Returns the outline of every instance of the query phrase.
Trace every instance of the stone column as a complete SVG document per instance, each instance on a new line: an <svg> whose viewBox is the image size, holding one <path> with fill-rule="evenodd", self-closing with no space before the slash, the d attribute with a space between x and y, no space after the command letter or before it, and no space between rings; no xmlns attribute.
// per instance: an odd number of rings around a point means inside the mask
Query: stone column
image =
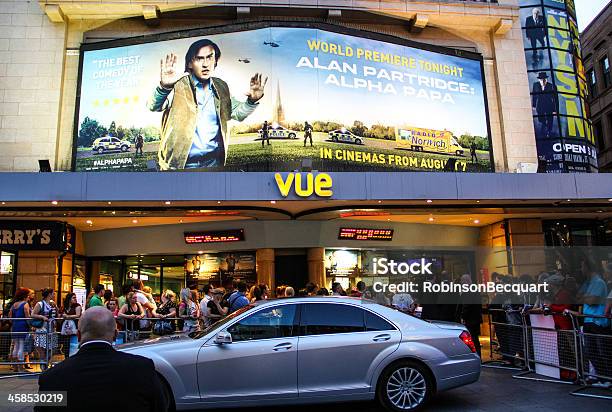
<svg viewBox="0 0 612 412"><path fill-rule="evenodd" d="M316 248L310 248L307 250L308 270L308 276L309 282L313 282L321 287L326 287L325 269L324 265L325 261L325 249L321 247Z"/></svg>
<svg viewBox="0 0 612 412"><path fill-rule="evenodd" d="M265 284L269 286L271 292L275 291L275 253L274 249L270 248L266 248L264 249L258 249L256 252L256 260L257 282L260 284Z"/></svg>

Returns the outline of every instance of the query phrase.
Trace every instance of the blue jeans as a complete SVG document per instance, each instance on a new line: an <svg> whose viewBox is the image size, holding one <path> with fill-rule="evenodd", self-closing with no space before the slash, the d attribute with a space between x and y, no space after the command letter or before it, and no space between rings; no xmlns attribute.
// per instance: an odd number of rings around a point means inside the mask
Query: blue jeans
<svg viewBox="0 0 612 412"><path fill-rule="evenodd" d="M197 168L218 167L223 166L223 161L224 157L221 150L215 150L215 151L202 155L191 156L187 159L187 163L185 165L185 169L193 168Z"/></svg>

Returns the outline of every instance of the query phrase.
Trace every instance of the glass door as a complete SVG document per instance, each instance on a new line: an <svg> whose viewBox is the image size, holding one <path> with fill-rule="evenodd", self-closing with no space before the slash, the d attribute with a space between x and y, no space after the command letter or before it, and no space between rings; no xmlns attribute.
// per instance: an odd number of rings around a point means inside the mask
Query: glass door
<svg viewBox="0 0 612 412"><path fill-rule="evenodd" d="M171 289L178 297L182 288L184 288L185 282L185 275L184 266L163 266L163 289L166 290Z"/></svg>
<svg viewBox="0 0 612 412"><path fill-rule="evenodd" d="M5 304L9 303L13 296L15 291L15 269L16 257L14 253L0 251L0 307L4 309Z"/></svg>

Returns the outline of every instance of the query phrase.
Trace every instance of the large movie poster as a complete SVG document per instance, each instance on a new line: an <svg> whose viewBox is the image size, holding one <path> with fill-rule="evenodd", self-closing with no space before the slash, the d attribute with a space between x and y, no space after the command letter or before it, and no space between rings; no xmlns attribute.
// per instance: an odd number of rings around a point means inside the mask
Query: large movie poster
<svg viewBox="0 0 612 412"><path fill-rule="evenodd" d="M581 50L573 0L520 0L520 15L532 102L533 122L537 143L538 156L541 165L540 170L550 173L563 172L597 172L597 155L591 123L588 118L586 99L587 95L586 79L582 63Z"/></svg>
<svg viewBox="0 0 612 412"><path fill-rule="evenodd" d="M238 171L284 171L299 168L306 162L319 171L413 171L450 170L472 172L491 172L491 151L482 74L482 63L476 54L449 50L433 51L315 28L266 26L261 28L163 40L153 42L83 51L77 131L75 138L75 171L150 171L161 170Z"/></svg>
<svg viewBox="0 0 612 412"><path fill-rule="evenodd" d="M186 261L185 268L188 280L195 280L199 284L205 284L210 283L218 287L222 285L227 278L244 281L249 285L255 284L257 280L256 269L256 256L255 252L249 251L241 251L237 252L228 252L208 253L186 256Z"/></svg>

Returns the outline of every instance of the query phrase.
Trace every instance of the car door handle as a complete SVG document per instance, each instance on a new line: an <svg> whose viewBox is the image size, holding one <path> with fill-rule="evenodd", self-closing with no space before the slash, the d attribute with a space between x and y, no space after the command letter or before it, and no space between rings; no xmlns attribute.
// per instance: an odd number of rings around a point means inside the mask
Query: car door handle
<svg viewBox="0 0 612 412"><path fill-rule="evenodd" d="M274 346L273 350L276 351L284 350L288 350L292 348L292 344L287 342L288 343L282 343L275 346Z"/></svg>
<svg viewBox="0 0 612 412"><path fill-rule="evenodd" d="M374 337L372 340L375 342L387 341L391 339L391 335L387 334L382 334Z"/></svg>

